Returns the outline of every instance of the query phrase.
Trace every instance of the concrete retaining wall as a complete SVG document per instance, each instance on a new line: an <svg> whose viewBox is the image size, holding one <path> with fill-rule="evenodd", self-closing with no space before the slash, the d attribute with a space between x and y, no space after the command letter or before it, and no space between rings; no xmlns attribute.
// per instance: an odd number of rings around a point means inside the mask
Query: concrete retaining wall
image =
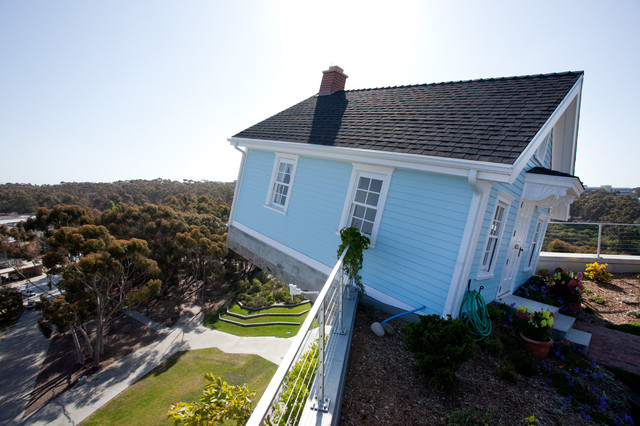
<svg viewBox="0 0 640 426"><path fill-rule="evenodd" d="M594 254L569 253L541 252L537 265L537 270L543 269L548 270L552 270L558 267L575 272L584 272L586 268L586 264L595 262L608 264L607 268L607 272L616 273L640 273L640 256L616 255L602 255L598 257Z"/></svg>

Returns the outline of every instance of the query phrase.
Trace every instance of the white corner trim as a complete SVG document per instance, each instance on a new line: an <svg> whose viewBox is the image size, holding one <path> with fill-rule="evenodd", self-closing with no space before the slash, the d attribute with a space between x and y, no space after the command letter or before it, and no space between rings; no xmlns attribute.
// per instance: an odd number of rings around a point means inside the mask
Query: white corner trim
<svg viewBox="0 0 640 426"><path fill-rule="evenodd" d="M324 274L328 275L332 272L332 268L281 243L265 235L258 232L253 229L234 220L230 225L281 252L288 255L306 265Z"/></svg>
<svg viewBox="0 0 640 426"><path fill-rule="evenodd" d="M491 192L491 182L483 181L478 181L476 171L469 172L468 180L470 185L474 191L472 197L466 221L456 262L443 312L443 316L450 315L455 318L458 316L467 282L471 269L485 212L487 207L489 196Z"/></svg>

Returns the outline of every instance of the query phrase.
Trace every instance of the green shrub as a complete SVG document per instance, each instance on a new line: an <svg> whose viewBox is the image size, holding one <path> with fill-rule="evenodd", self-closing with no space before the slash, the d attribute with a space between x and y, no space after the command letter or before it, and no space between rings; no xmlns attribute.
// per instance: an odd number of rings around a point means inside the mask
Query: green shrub
<svg viewBox="0 0 640 426"><path fill-rule="evenodd" d="M432 380L435 388L442 388L452 384L455 380L455 373L461 364L472 357L474 350L474 346L469 327L461 321L450 317L444 319L436 315L420 316L420 321L407 324L402 330L406 340L405 349L413 353L417 364L417 370Z"/></svg>
<svg viewBox="0 0 640 426"><path fill-rule="evenodd" d="M501 358L503 353L504 346L502 342L499 338L494 337L494 338L487 339L483 340L481 344L484 349L492 355L497 358Z"/></svg>
<svg viewBox="0 0 640 426"><path fill-rule="evenodd" d="M516 383L520 378L519 374L517 373L515 365L511 361L507 361L501 366L500 371L500 377L509 382Z"/></svg>
<svg viewBox="0 0 640 426"><path fill-rule="evenodd" d="M605 299L604 299L600 297L592 297L588 299L590 301L600 305L605 305L606 303Z"/></svg>
<svg viewBox="0 0 640 426"><path fill-rule="evenodd" d="M532 357L524 353L520 352L515 352L509 356L509 360L513 365L517 372L525 376L530 377L538 373L538 369Z"/></svg>
<svg viewBox="0 0 640 426"><path fill-rule="evenodd" d="M239 283L240 294L236 298L245 305L254 308L260 308L272 305L276 303L296 303L304 301L304 297L297 295L292 299L289 294L288 286L274 278L270 278L262 272L257 274L250 284L246 279ZM261 278L266 280L261 282Z"/></svg>
<svg viewBox="0 0 640 426"><path fill-rule="evenodd" d="M175 420L175 424L195 425L202 424L221 424L225 420L234 421L239 425L245 425L252 412L252 400L256 393L243 386L235 386L229 385L219 377L215 377L210 373L204 376L207 381L211 382L204 387L203 394L198 401L185 403L181 402L171 405L167 415Z"/></svg>

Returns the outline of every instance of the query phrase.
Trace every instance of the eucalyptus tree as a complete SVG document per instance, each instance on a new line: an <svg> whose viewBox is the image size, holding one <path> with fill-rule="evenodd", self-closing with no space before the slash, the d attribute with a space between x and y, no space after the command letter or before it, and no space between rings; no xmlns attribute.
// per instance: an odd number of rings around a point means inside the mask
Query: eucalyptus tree
<svg viewBox="0 0 640 426"><path fill-rule="evenodd" d="M43 260L46 267L60 273L63 277L58 283L62 296L58 301L42 301L45 320L59 327L69 326L80 331L86 342L90 342L90 323L95 331L95 338L88 346L95 367L99 366L101 356L104 352L104 336L108 325L114 314L129 303L132 293L137 293L158 287L161 283L157 278L160 272L157 263L148 257L150 252L146 241L134 238L126 240L114 238L104 226L84 225L78 228L64 227L54 231L48 241L48 251Z"/></svg>

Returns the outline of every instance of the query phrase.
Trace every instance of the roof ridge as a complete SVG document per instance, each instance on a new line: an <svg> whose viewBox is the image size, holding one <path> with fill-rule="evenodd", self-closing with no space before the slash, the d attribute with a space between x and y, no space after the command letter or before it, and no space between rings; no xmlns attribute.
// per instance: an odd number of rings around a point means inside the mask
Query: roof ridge
<svg viewBox="0 0 640 426"><path fill-rule="evenodd" d="M526 79L544 77L584 74L584 71L564 71L560 72L539 74L512 76L492 78L482 78L466 80L456 80L441 82L414 84L368 88L343 90L346 92L353 92L368 91L390 89L433 86L463 83L468 83L488 81L496 81L520 79Z"/></svg>

